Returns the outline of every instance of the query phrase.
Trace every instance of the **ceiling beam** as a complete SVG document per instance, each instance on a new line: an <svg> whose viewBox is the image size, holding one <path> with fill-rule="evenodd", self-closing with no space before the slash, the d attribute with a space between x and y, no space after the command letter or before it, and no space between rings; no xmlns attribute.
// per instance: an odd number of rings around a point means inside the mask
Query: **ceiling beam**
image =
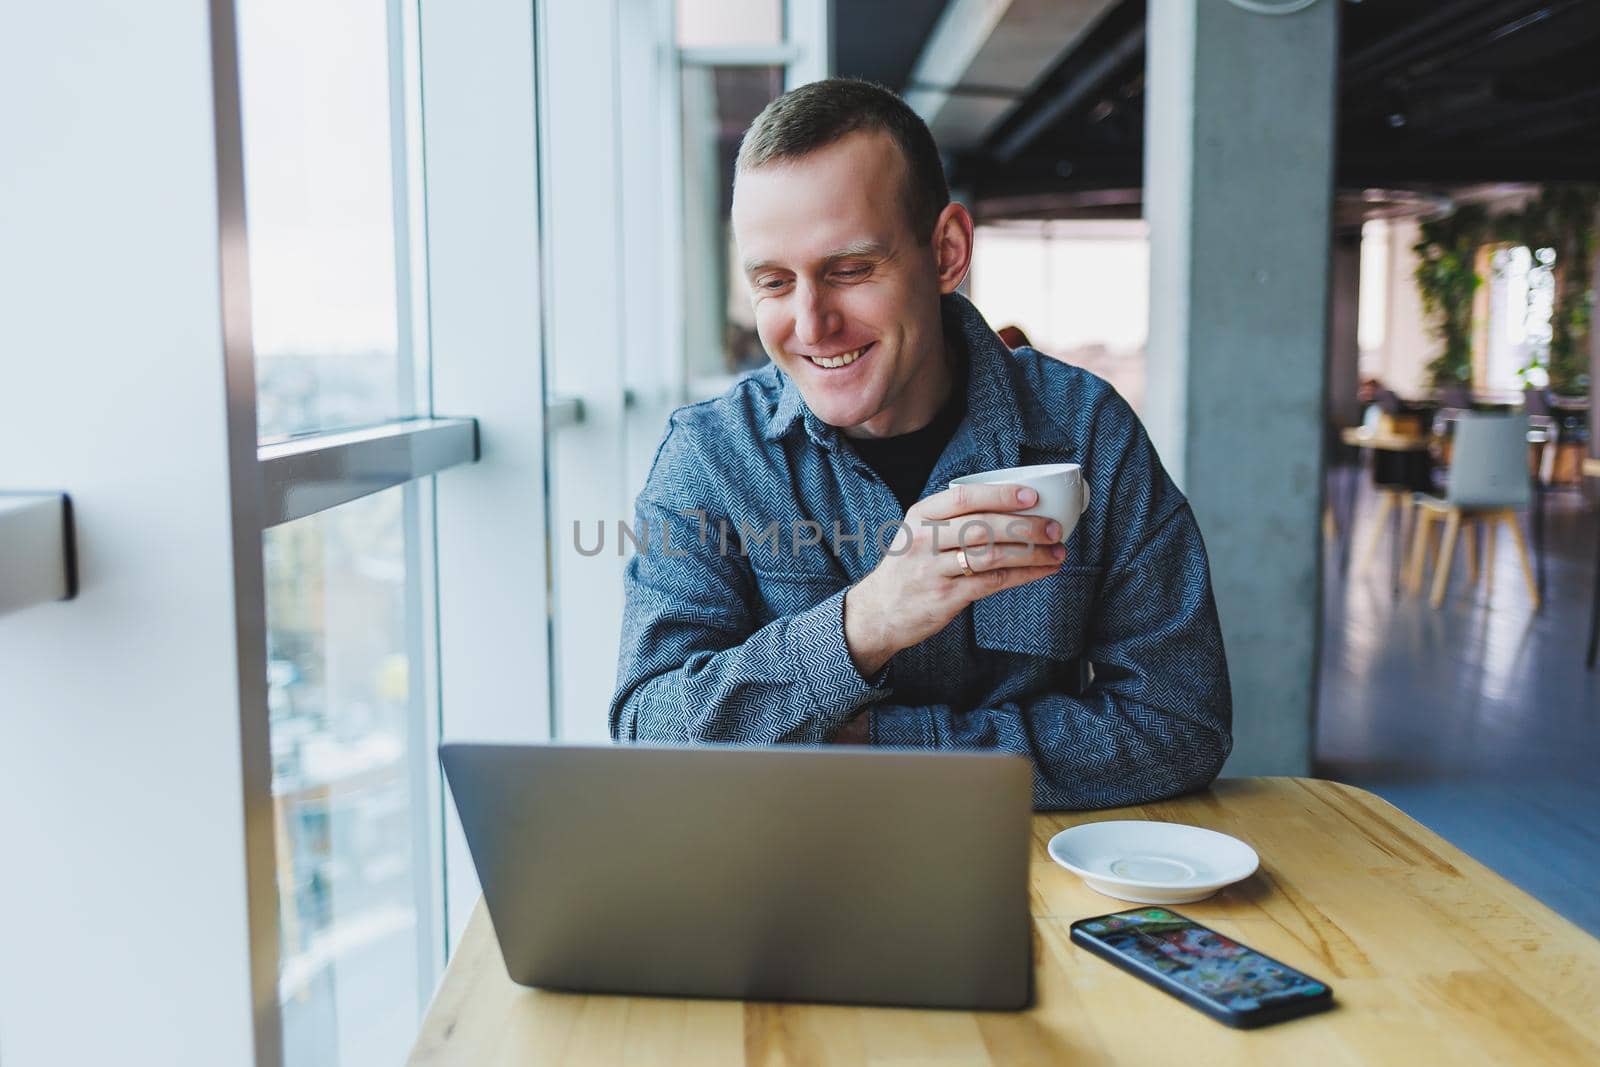
<svg viewBox="0 0 1600 1067"><path fill-rule="evenodd" d="M1336 162L1337 183L1348 186L1393 186L1419 183L1434 185L1456 185L1473 182L1527 182L1592 180L1600 170L1600 151L1579 146L1570 151L1505 152L1486 145L1449 152L1431 149L1398 154L1391 151L1341 151Z"/></svg>
<svg viewBox="0 0 1600 1067"><path fill-rule="evenodd" d="M1001 164L1012 161L1041 134L1067 114L1143 50L1146 36L1145 24L1141 24L1126 33L1036 109L995 147L994 156Z"/></svg>
<svg viewBox="0 0 1600 1067"><path fill-rule="evenodd" d="M1553 115L1543 121L1520 123L1513 128L1492 133L1493 142L1496 146L1517 145L1562 137L1567 138L1586 130L1600 130L1600 111L1586 108L1574 113Z"/></svg>
<svg viewBox="0 0 1600 1067"><path fill-rule="evenodd" d="M928 124L942 150L956 153L983 143L994 129L1094 27L1119 0L949 0L913 68L904 98Z"/></svg>
<svg viewBox="0 0 1600 1067"><path fill-rule="evenodd" d="M1346 85L1376 76L1440 50L1463 39L1515 21L1539 6L1537 0L1456 0L1452 3L1440 3L1432 13L1400 23L1394 31L1347 55L1341 63L1341 77Z"/></svg>
<svg viewBox="0 0 1600 1067"><path fill-rule="evenodd" d="M1444 121L1415 126L1418 135L1431 140L1448 140L1501 126L1514 133L1517 128L1552 117L1592 116L1592 108L1600 102L1600 86L1561 96L1539 101L1516 101L1501 99L1502 107L1478 106L1461 112Z"/></svg>
<svg viewBox="0 0 1600 1067"><path fill-rule="evenodd" d="M1341 151L1335 161L1335 185L1340 188L1442 188L1480 182L1592 181L1600 171L1600 148L1578 147L1569 152L1511 153L1486 147L1452 152ZM984 215L1025 215L1063 201L1079 207L1099 199L1122 204L1127 193L1137 194L1142 180L1142 156L1121 155L1100 160L1093 171L1076 172L1068 182L1043 169L992 175L974 185L977 210Z"/></svg>

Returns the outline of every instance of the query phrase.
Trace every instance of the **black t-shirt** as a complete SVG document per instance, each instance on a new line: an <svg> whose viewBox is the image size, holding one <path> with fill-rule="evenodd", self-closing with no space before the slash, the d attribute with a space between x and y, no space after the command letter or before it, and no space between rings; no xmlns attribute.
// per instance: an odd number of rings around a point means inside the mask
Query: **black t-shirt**
<svg viewBox="0 0 1600 1067"><path fill-rule="evenodd" d="M919 499L927 480L966 412L966 368L964 363L958 368L949 398L928 426L905 434L884 438L849 438L861 458L888 484L905 512Z"/></svg>

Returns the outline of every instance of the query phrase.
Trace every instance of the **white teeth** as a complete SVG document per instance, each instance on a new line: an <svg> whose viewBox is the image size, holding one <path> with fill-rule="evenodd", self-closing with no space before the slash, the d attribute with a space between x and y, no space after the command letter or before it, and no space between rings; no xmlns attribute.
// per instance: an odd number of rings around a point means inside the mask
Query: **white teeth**
<svg viewBox="0 0 1600 1067"><path fill-rule="evenodd" d="M808 357L814 364L824 368L831 369L846 366L858 359L864 351L866 346L836 357L821 359Z"/></svg>

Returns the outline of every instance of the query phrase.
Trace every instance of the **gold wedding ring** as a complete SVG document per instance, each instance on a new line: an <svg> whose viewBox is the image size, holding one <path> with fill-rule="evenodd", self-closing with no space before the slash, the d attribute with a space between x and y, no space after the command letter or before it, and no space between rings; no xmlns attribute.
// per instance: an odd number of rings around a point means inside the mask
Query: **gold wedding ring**
<svg viewBox="0 0 1600 1067"><path fill-rule="evenodd" d="M964 547L956 547L955 554L962 571L963 575L970 577L975 575L975 571L970 566L966 555Z"/></svg>

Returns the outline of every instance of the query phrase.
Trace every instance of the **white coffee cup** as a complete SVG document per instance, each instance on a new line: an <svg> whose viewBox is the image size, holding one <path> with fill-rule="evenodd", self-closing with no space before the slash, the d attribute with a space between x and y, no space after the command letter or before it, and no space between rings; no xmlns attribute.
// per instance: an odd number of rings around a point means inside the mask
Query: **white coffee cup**
<svg viewBox="0 0 1600 1067"><path fill-rule="evenodd" d="M1034 489L1038 494L1038 504L1021 514L1044 516L1057 521L1061 528L1061 542L1066 542L1089 504L1090 493L1080 465L1075 463L1060 463L1022 466L983 472L954 479L948 484L1012 484Z"/></svg>

